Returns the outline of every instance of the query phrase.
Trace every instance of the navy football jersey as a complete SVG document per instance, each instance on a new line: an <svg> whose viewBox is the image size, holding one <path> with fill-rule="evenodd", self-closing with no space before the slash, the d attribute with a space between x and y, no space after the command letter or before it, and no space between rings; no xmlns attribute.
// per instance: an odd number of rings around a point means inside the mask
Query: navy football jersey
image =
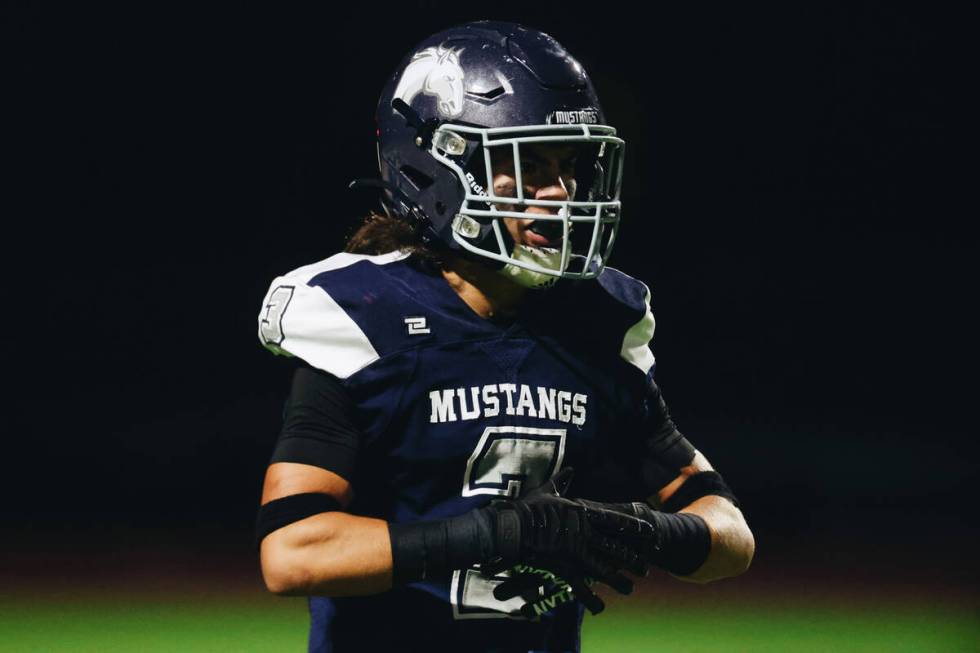
<svg viewBox="0 0 980 653"><path fill-rule="evenodd" d="M461 514L501 496L517 496L523 487L536 487L566 466L577 469L570 495L600 500L643 500L672 480L693 456L693 448L674 427L652 379L654 358L649 346L655 327L646 285L609 267L594 281L560 282L548 290L529 291L517 317L505 323L484 319L472 311L440 275L429 272L412 257L396 252L379 256L339 254L274 279L259 315L259 337L265 347L278 354L292 356L339 379L352 401L359 438L353 471L346 471L355 493L349 512L397 522L443 518ZM574 602L530 622L519 615L520 597L500 602L491 595L496 581L483 578L477 568L456 571L451 578L421 582L370 597L311 598L311 651L375 650L578 651L582 607Z"/></svg>

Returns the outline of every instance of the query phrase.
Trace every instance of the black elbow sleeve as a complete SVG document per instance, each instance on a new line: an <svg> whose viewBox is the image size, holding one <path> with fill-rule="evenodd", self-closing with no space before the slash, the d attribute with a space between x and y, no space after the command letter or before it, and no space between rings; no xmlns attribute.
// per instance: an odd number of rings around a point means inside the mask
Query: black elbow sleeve
<svg viewBox="0 0 980 653"><path fill-rule="evenodd" d="M280 498L267 503L260 507L257 515L255 527L255 540L256 546L260 545L263 539L272 532L287 525L314 515L327 512L338 511L342 508L338 501L328 494L320 493L301 493Z"/></svg>
<svg viewBox="0 0 980 653"><path fill-rule="evenodd" d="M731 501L738 508L739 503L733 492L718 471L704 471L692 475L684 481L663 506L663 512L674 513L689 505L697 499L710 495L722 496Z"/></svg>

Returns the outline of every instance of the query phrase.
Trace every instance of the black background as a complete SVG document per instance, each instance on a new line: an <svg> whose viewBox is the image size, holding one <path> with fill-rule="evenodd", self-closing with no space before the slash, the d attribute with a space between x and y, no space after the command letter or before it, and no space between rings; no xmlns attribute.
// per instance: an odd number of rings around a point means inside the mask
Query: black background
<svg viewBox="0 0 980 653"><path fill-rule="evenodd" d="M553 34L590 70L610 121L627 141L623 231L611 264L650 283L658 326L654 344L660 383L681 428L736 488L759 543L758 562L780 550L810 546L813 562L845 559L860 541L873 553L918 547L936 565L963 567L944 553L975 540L970 485L977 471L968 316L975 293L967 265L976 247L961 225L967 208L952 199L964 177L950 116L948 27L957 17L857 4L759 7L681 3L640 8L552 3L498 6L492 17L522 22ZM259 347L255 316L272 277L334 253L374 198L347 190L348 181L375 173L373 113L379 91L401 57L421 38L449 25L491 15L463 4L407 2L394 5L347 3L318 11L257 4L193 10L57 8L40 3L8 3L3 28L5 133L2 205L6 277L3 421L7 528L18 533L60 532L45 545L63 546L123 529L182 528L184 545L219 530L247 542L265 465L277 432L290 366Z"/></svg>

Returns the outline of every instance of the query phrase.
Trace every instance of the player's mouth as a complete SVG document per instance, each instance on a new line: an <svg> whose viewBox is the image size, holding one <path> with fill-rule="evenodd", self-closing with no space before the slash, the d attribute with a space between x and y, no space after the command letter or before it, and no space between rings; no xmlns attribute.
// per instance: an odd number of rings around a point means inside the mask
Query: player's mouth
<svg viewBox="0 0 980 653"><path fill-rule="evenodd" d="M555 220L533 220L524 230L524 237L527 245L538 247L558 247L562 239L563 231L563 225L561 221Z"/></svg>

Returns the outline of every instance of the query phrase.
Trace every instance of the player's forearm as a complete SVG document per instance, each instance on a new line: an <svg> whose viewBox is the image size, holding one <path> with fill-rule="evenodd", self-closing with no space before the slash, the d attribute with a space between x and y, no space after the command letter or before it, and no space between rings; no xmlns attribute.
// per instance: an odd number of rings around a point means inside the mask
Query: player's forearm
<svg viewBox="0 0 980 653"><path fill-rule="evenodd" d="M707 524L711 537L711 547L704 564L693 573L686 576L675 576L679 579L692 582L705 583L723 578L739 575L748 569L754 554L755 546L754 538L740 510L724 497L710 495L698 499L680 511L700 516Z"/></svg>
<svg viewBox="0 0 980 653"><path fill-rule="evenodd" d="M262 572L268 589L276 594L295 595L346 596L376 594L391 588L392 557L387 523L383 520L356 516L341 512L327 512L293 523L269 534L262 542L261 551Z"/></svg>

